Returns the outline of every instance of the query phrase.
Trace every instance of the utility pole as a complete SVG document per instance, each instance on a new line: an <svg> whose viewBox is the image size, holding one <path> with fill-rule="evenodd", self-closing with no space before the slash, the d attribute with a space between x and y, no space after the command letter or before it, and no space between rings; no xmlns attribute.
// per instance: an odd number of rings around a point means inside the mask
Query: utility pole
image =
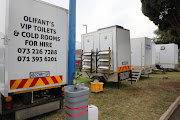
<svg viewBox="0 0 180 120"><path fill-rule="evenodd" d="M72 83L72 79L74 79L75 75L76 68L75 63L75 53L76 55L75 51L76 37L76 0L69 0L69 40L68 44L69 42L68 51L68 85L71 85Z"/></svg>

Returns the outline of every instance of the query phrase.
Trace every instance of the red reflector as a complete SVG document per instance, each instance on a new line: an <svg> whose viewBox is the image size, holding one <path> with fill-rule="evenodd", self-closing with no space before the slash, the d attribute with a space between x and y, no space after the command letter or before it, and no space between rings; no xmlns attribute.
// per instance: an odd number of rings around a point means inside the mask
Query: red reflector
<svg viewBox="0 0 180 120"><path fill-rule="evenodd" d="M9 104L6 104L5 108L7 109L11 109L12 108L12 104L8 103Z"/></svg>
<svg viewBox="0 0 180 120"><path fill-rule="evenodd" d="M64 97L64 93L62 93L62 97Z"/></svg>

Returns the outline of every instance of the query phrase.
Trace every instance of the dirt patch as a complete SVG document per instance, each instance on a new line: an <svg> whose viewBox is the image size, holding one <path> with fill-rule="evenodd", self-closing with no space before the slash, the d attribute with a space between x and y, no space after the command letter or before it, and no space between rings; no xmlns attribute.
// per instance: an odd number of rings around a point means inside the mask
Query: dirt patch
<svg viewBox="0 0 180 120"><path fill-rule="evenodd" d="M180 88L180 82L166 82L164 83L160 83L160 85L171 87L176 88Z"/></svg>
<svg viewBox="0 0 180 120"><path fill-rule="evenodd" d="M133 88L128 88L126 91L126 93L131 93L138 92L142 90L142 88L136 87L131 87Z"/></svg>

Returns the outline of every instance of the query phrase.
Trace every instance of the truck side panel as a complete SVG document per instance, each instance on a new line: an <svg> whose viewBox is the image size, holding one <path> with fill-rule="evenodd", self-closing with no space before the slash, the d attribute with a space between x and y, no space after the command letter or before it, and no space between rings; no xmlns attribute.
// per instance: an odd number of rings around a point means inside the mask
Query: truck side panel
<svg viewBox="0 0 180 120"><path fill-rule="evenodd" d="M5 80L4 82L5 78L5 72L4 59L5 56L4 55L5 51L3 50L5 50L4 45L4 41L5 40L1 39L5 37L0 33L0 92L3 93L4 93L4 86Z"/></svg>
<svg viewBox="0 0 180 120"><path fill-rule="evenodd" d="M6 19L6 0L0 0L0 22L1 24L0 29L0 33L5 34L5 29L6 21L5 23Z"/></svg>
<svg viewBox="0 0 180 120"><path fill-rule="evenodd" d="M4 34L5 36L6 20L6 6L7 0L0 0L0 92L3 93L4 93L5 74L4 61L5 57L4 59L5 55L5 49L4 42L3 38L5 37Z"/></svg>
<svg viewBox="0 0 180 120"><path fill-rule="evenodd" d="M8 46L8 59L5 61L8 61L8 69L7 84L6 88L8 88L8 93L40 88L51 87L66 84L67 82L67 53L68 47L67 49L68 37L68 14L67 10L59 8L59 7L44 3L40 1L32 0L9 0L9 22L8 33L7 35L9 39Z"/></svg>

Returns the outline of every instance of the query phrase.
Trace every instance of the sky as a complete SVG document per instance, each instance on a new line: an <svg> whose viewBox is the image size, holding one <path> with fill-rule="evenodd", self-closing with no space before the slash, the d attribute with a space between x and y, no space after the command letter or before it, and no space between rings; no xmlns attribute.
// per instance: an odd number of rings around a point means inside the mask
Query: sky
<svg viewBox="0 0 180 120"><path fill-rule="evenodd" d="M77 4L76 19L76 41L81 41L81 34L83 34L86 32L86 28L82 26L84 25L82 24L87 24L87 32L91 32L95 31L100 28L104 28L109 26L118 25L130 30L130 38L147 37L151 38L155 37L154 31L158 27L154 25L152 21L150 21L148 17L144 16L141 10L141 4L140 0L76 0ZM42 0L48 2L67 9L69 8L69 0Z"/></svg>

